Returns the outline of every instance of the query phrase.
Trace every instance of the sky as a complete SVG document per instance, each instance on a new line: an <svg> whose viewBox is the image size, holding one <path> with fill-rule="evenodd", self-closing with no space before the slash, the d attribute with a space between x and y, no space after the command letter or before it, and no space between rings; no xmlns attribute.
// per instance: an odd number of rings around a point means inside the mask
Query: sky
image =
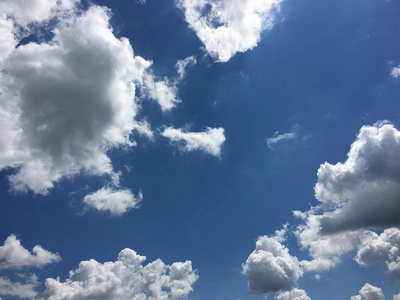
<svg viewBox="0 0 400 300"><path fill-rule="evenodd" d="M349 1L271 0L0 0L0 300L29 299L121 299L150 300L185 299L368 300L400 300L400 2L392 0Z"/></svg>

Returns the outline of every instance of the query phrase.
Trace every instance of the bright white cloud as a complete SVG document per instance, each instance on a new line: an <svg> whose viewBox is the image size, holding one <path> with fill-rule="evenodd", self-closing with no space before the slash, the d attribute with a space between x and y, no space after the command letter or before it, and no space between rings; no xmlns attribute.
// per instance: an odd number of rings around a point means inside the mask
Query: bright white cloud
<svg viewBox="0 0 400 300"><path fill-rule="evenodd" d="M311 300L311 299L304 290L295 288L291 291L279 293L277 297L276 296L276 300Z"/></svg>
<svg viewBox="0 0 400 300"><path fill-rule="evenodd" d="M186 132L181 129L177 129L169 127L165 128L161 135L169 139L174 143L178 143L179 147L182 151L187 151L200 150L215 156L219 157L221 153L221 147L225 140L224 129L222 128L213 128L207 127L206 132Z"/></svg>
<svg viewBox="0 0 400 300"><path fill-rule="evenodd" d="M152 63L134 55L130 42L126 38L116 39L109 24L110 12L104 7L92 6L88 11L62 19L54 30L55 36L51 42L38 44L32 43L20 46L11 53L5 61L2 79L2 92L0 102L1 127L0 142L0 168L20 166L17 172L9 178L14 190L19 191L31 190L35 193L47 194L57 181L64 177L71 177L82 172L91 175L106 175L115 176L110 159L106 153L110 148L135 145L129 138L132 129L139 127L134 120L137 109L135 102L135 82L142 82L145 71Z"/></svg>
<svg viewBox="0 0 400 300"><path fill-rule="evenodd" d="M400 280L400 229L396 228L391 228L386 230L379 235L374 232L367 232L362 239L358 249L357 255L355 259L361 266L367 267L375 264L382 265L386 265L387 268L392 277Z"/></svg>
<svg viewBox="0 0 400 300"><path fill-rule="evenodd" d="M116 190L108 187L104 187L97 191L92 193L85 196L83 202L89 207L101 211L108 211L115 216L119 216L127 212L133 208L138 208L143 198L141 191L136 198L130 190L126 189Z"/></svg>
<svg viewBox="0 0 400 300"><path fill-rule="evenodd" d="M282 245L283 239L282 232L278 232L275 236L271 237L265 236L259 237L256 243L256 249L251 253L243 266L242 273L248 278L248 291L252 294L264 294L273 292L290 291L294 288L298 279L304 274L296 257L290 255L288 248Z"/></svg>
<svg viewBox="0 0 400 300"><path fill-rule="evenodd" d="M394 68L391 70L391 76L394 78L398 78L400 75L400 66L396 67L392 67Z"/></svg>
<svg viewBox="0 0 400 300"><path fill-rule="evenodd" d="M12 233L6 240L3 246L0 246L0 269L20 269L26 267L35 267L39 268L45 266L45 265L59 262L61 258L57 253L53 253L44 249L39 245L34 246L31 253L21 245L21 242Z"/></svg>
<svg viewBox="0 0 400 300"><path fill-rule="evenodd" d="M69 278L63 283L58 279L47 278L46 283L46 289L44 293L38 295L37 299L61 300L74 299L88 299L121 300L128 299L145 300L178 299L185 298L193 290L192 285L197 281L198 276L193 269L190 261L182 262L175 262L170 266L165 264L159 259L144 266L142 265L146 257L138 255L135 251L127 248L119 253L117 261L111 262L100 263L92 259L88 261L82 261L79 265L78 269L70 272Z"/></svg>
<svg viewBox="0 0 400 300"><path fill-rule="evenodd" d="M361 289L359 292L359 295L351 297L351 300L383 300L385 299L381 288L376 287L368 283L366 283Z"/></svg>
<svg viewBox="0 0 400 300"><path fill-rule="evenodd" d="M255 47L259 43L261 31L272 29L274 18L282 0L219 0L215 1L209 0L177 0L178 6L184 11L186 21L195 32L204 45L207 52L214 58L221 62L226 62L238 52L244 52Z"/></svg>
<svg viewBox="0 0 400 300"><path fill-rule="evenodd" d="M0 277L0 295L3 296L14 296L25 299L27 298L32 299L36 296L37 292L34 289L39 285L36 275L31 275L26 282L14 282L10 281L7 277Z"/></svg>
<svg viewBox="0 0 400 300"><path fill-rule="evenodd" d="M267 139L267 143L268 147L272 150L274 145L283 141L294 139L296 138L296 134L295 132L291 132L282 134L279 134L279 132L275 132L274 136Z"/></svg>
<svg viewBox="0 0 400 300"><path fill-rule="evenodd" d="M400 300L400 293L396 294L393 295L393 300Z"/></svg>
<svg viewBox="0 0 400 300"><path fill-rule="evenodd" d="M59 1L49 0L2 0L0 3L0 11L6 13L8 16L13 18L19 25L25 26L32 22L42 22L54 16L60 10L71 9L78 0L63 0Z"/></svg>
<svg viewBox="0 0 400 300"><path fill-rule="evenodd" d="M180 60L176 63L175 67L179 76L178 79L179 80L183 80L183 79L185 76L186 68L197 63L197 61L194 56L191 56L184 59Z"/></svg>
<svg viewBox="0 0 400 300"><path fill-rule="evenodd" d="M141 89L142 94L153 100L157 101L161 108L163 112L170 110L176 106L176 104L180 103L181 101L178 96L178 91L175 82L171 82L166 78L163 80L156 80L153 74L149 72L146 72L143 78L143 83Z"/></svg>

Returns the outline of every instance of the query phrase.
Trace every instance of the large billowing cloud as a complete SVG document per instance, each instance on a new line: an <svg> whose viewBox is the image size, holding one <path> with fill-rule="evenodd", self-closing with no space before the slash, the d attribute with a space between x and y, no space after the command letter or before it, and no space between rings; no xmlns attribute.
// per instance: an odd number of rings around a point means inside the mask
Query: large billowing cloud
<svg viewBox="0 0 400 300"><path fill-rule="evenodd" d="M370 126L363 126L360 131L348 154L348 159L343 163L332 164L324 163L318 171L318 181L315 187L315 196L321 203L306 213L295 212L296 216L302 218L305 223L298 227L296 234L302 247L308 249L313 260L301 262L307 271L320 272L334 267L340 260L341 255L355 248L368 228L387 228L400 225L400 132L391 124L387 122L380 122Z"/></svg>
<svg viewBox="0 0 400 300"><path fill-rule="evenodd" d="M359 295L351 297L351 300L385 300L384 295L381 288L376 287L368 283L366 283L361 289L359 292Z"/></svg>
<svg viewBox="0 0 400 300"><path fill-rule="evenodd" d="M386 230L379 235L374 232L369 232L363 237L358 249L356 260L361 266L367 267L376 264L381 265L385 265L393 278L400 279L400 229L396 228L391 228Z"/></svg>
<svg viewBox="0 0 400 300"><path fill-rule="evenodd" d="M259 237L256 243L256 249L251 253L243 266L243 270L242 273L248 278L248 291L252 294L264 294L273 292L290 291L294 288L298 280L303 274L303 272L296 257L290 255L289 250L282 243L284 240L283 236L279 233L272 237L265 236Z"/></svg>
<svg viewBox="0 0 400 300"><path fill-rule="evenodd" d="M88 261L83 261L79 264L79 268L71 272L69 277L64 283L57 279L48 278L46 281L46 289L44 293L38 295L37 299L61 300L74 299L102 299L112 300L135 299L140 300L177 299L186 298L189 293L193 290L192 285L197 281L198 276L193 269L190 261L182 262L176 262L169 266L164 263L159 259L144 266L145 257L139 255L134 251L128 248L123 250L119 253L117 261L111 262L100 263L92 259Z"/></svg>
<svg viewBox="0 0 400 300"><path fill-rule="evenodd" d="M258 43L260 39L260 35L263 30L271 29L273 25L273 20L282 0L219 0L215 1L207 0L178 0L178 6L184 11L186 21L195 32L204 45L207 52L213 57L221 62L226 62L238 52L244 52L255 47Z"/></svg>
<svg viewBox="0 0 400 300"><path fill-rule="evenodd" d="M157 81L148 69L152 62L135 55L127 38L116 38L109 23L110 11L105 7L93 6L83 13L70 12L65 18L60 15L52 40L48 42L24 44L14 49L16 42L11 19L2 19L7 35L1 37L7 42L8 47L1 46L2 62L0 105L0 168L18 167L17 173L8 177L14 191L30 191L44 195L62 178L68 178L82 173L90 175L108 175L117 183L118 172L114 172L112 164L106 152L113 148L134 146L135 142L131 141L130 136L133 129L148 133L148 127L142 128L144 123L134 121L139 106L135 103L135 94L136 86L146 86L151 93L151 97L157 100L163 109L171 109L176 101L175 88L169 87L165 81ZM22 19L26 22L40 21L52 15L53 9L51 5L45 9L47 1L42 0L34 10L28 12L27 7L20 8L20 0L8 6L6 12L12 14L16 20ZM63 1L56 7L72 7L73 1ZM154 86L147 87L150 80ZM39 11L40 5L43 5L43 11ZM34 14L28 18L25 13ZM55 5L56 1L49 1Z"/></svg>
<svg viewBox="0 0 400 300"><path fill-rule="evenodd" d="M187 151L200 150L215 156L219 157L221 153L221 147L225 140L224 132L224 128L210 128L209 126L205 132L186 132L181 129L177 129L169 127L165 128L161 135L171 140L171 142L176 143L179 145L180 150Z"/></svg>
<svg viewBox="0 0 400 300"><path fill-rule="evenodd" d="M44 249L39 245L34 246L31 253L21 245L21 242L12 233L6 240L3 246L0 246L0 269L19 269L27 267L34 267L39 268L49 264L55 263L60 261L61 257L57 253L53 253Z"/></svg>
<svg viewBox="0 0 400 300"><path fill-rule="evenodd" d="M99 190L93 193L89 194L85 196L83 201L89 208L93 208L100 211L109 211L112 215L117 216L121 215L133 208L137 208L140 204L143 198L141 191L136 198L130 190L126 189L115 190L108 187L104 187Z"/></svg>
<svg viewBox="0 0 400 300"><path fill-rule="evenodd" d="M318 181L315 187L316 198L328 209L334 208L330 211L320 218L321 231L325 233L331 233L346 230L372 227L383 228L400 225L400 132L392 125L385 122L381 122L371 126L363 126L360 131L348 154L348 158L345 162L332 165L326 162L318 169Z"/></svg>
<svg viewBox="0 0 400 300"><path fill-rule="evenodd" d="M291 291L290 291L279 293L277 297L276 296L276 300L311 300L311 299L304 290L295 288Z"/></svg>

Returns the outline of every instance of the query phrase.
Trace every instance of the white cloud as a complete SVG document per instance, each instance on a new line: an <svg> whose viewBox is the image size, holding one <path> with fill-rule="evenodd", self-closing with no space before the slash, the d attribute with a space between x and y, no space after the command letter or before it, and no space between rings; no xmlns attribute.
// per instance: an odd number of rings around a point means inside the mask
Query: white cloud
<svg viewBox="0 0 400 300"><path fill-rule="evenodd" d="M225 140L224 132L224 128L213 128L207 127L206 132L186 132L179 129L169 127L165 128L161 135L171 140L171 142L178 143L179 147L182 151L187 151L200 150L215 156L219 157L221 153L221 147ZM181 141L184 144L180 144Z"/></svg>
<svg viewBox="0 0 400 300"><path fill-rule="evenodd" d="M59 262L61 258L57 253L53 253L44 249L39 245L34 246L31 253L21 245L21 242L12 233L6 240L3 246L0 246L0 269L20 269L26 267L35 267L39 268L45 266L45 265Z"/></svg>
<svg viewBox="0 0 400 300"><path fill-rule="evenodd" d="M14 282L10 281L7 277L0 277L0 295L3 296L15 296L17 297L26 299L27 298L32 299L36 296L37 292L36 293L35 288L40 284L37 282L37 278L36 275L31 275L26 282L20 283L22 282ZM1 300L1 296L0 299Z"/></svg>
<svg viewBox="0 0 400 300"><path fill-rule="evenodd" d="M391 70L391 76L394 78L398 78L400 75L400 66L396 67L392 67L394 68Z"/></svg>
<svg viewBox="0 0 400 300"><path fill-rule="evenodd" d="M179 59L175 66L176 69L178 74L179 75L178 80L183 80L183 79L185 76L186 68L189 66L196 64L197 62L194 56L191 56L184 59L180 60Z"/></svg>
<svg viewBox="0 0 400 300"><path fill-rule="evenodd" d="M400 300L400 293L396 294L393 295L393 300Z"/></svg>
<svg viewBox="0 0 400 300"><path fill-rule="evenodd" d="M49 43L31 43L17 47L5 60L1 79L2 91L0 102L1 127L0 150L0 168L20 166L17 173L9 177L14 190L19 191L31 190L35 193L47 194L57 181L64 177L70 177L83 172L90 175L106 175L115 176L110 159L106 154L109 149L122 146L133 146L134 142L130 141L129 136L131 132L137 125L134 120L137 109L134 82L142 82L145 71L152 63L134 55L130 42L126 38L116 39L109 24L110 12L104 7L92 6L88 11L62 19L54 30L55 36Z"/></svg>
<svg viewBox="0 0 400 300"><path fill-rule="evenodd" d="M386 228L400 225L400 201L398 201L400 194L400 132L393 125L386 122L380 122L370 126L363 126L360 131L348 154L348 158L345 162L332 165L326 162L318 169L318 181L315 187L315 195L327 211L320 219L321 232L330 233L346 230L372 227L379 228Z"/></svg>
<svg viewBox="0 0 400 300"><path fill-rule="evenodd" d="M150 72L146 72L143 78L141 89L141 91L145 96L158 102L163 112L170 110L176 106L176 104L180 103L181 101L178 96L178 91L176 86L176 82L171 82L166 78L163 80L156 80L154 75Z"/></svg>
<svg viewBox="0 0 400 300"><path fill-rule="evenodd" d="M185 298L193 290L192 285L197 281L198 276L193 269L190 261L182 262L175 262L170 266L165 264L159 259L144 266L141 264L145 261L146 257L138 255L135 251L127 248L119 253L117 261L111 262L100 263L92 259L88 261L82 261L79 265L78 269L70 272L69 278L63 283L58 279L47 278L46 283L46 289L44 293L38 295L37 299L61 300L74 299L93 299L122 300L126 299L147 300L176 299Z"/></svg>
<svg viewBox="0 0 400 300"><path fill-rule="evenodd" d="M366 283L361 289L359 292L359 295L351 297L351 300L384 300L384 296L381 288L375 287L368 283Z"/></svg>
<svg viewBox="0 0 400 300"><path fill-rule="evenodd" d="M322 164L318 171L318 181L315 187L315 196L321 203L306 213L295 212L295 216L302 218L305 223L299 226L296 232L300 244L304 249L308 249L313 260L300 262L307 271L319 272L333 268L340 260L341 255L355 248L358 244L365 231L364 228L387 228L400 225L400 204L398 200L400 192L400 133L393 125L386 122L380 122L370 126L363 126L360 131L348 154L348 158L345 162L334 165L327 163Z"/></svg>
<svg viewBox="0 0 400 300"><path fill-rule="evenodd" d="M279 134L279 132L275 132L274 136L267 139L267 143L268 147L272 150L274 145L283 141L288 140L294 139L296 138L296 134L295 132L291 132L282 134Z"/></svg>
<svg viewBox="0 0 400 300"><path fill-rule="evenodd" d="M238 52L244 52L256 46L260 39L260 35L263 30L270 30L273 26L273 20L282 0L219 0L215 1L209 0L178 0L178 6L184 11L186 21L189 25L196 33L198 37L203 43L207 52L214 58L221 62L226 62Z"/></svg>
<svg viewBox="0 0 400 300"><path fill-rule="evenodd" d="M133 208L138 208L143 198L141 191L136 198L131 191L127 189L123 189L117 190L111 188L103 187L103 188L93 193L89 194L85 196L83 201L88 207L93 208L100 211L108 211L115 216L119 216L127 212Z"/></svg>
<svg viewBox="0 0 400 300"><path fill-rule="evenodd" d="M358 248L357 255L355 259L361 266L367 267L375 264L382 265L386 265L387 268L392 277L400 280L400 229L396 228L391 228L385 230L379 235L374 232L368 232L364 235Z"/></svg>
<svg viewBox="0 0 400 300"><path fill-rule="evenodd" d="M304 290L295 288L291 291L279 293L277 297L276 296L276 300L311 300L311 299Z"/></svg>
<svg viewBox="0 0 400 300"><path fill-rule="evenodd" d="M78 0L64 0L60 1L48 0L32 0L28 1L22 0L2 0L0 3L0 12L3 12L14 19L19 25L25 26L32 22L42 22L54 16L55 16L56 12L60 10L71 9Z"/></svg>
<svg viewBox="0 0 400 300"><path fill-rule="evenodd" d="M290 255L288 248L281 244L283 240L282 232L279 233L272 237L265 236L259 237L256 243L256 249L251 253L243 266L242 273L248 278L248 291L252 294L264 294L272 292L291 291L295 286L298 279L304 274L296 257Z"/></svg>

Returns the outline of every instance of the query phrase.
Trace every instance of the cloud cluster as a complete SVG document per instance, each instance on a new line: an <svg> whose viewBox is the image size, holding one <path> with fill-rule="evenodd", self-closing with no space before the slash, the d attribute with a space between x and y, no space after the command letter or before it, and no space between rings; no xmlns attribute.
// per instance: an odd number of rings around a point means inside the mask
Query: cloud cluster
<svg viewBox="0 0 400 300"><path fill-rule="evenodd" d="M221 62L226 62L238 52L244 52L255 47L258 43L260 39L260 35L263 30L271 29L273 26L273 21L276 13L279 9L282 0L220 0L216 1L206 0L177 0L178 6L184 11L186 21L195 32L204 45L207 52L214 58Z"/></svg>
<svg viewBox="0 0 400 300"><path fill-rule="evenodd" d="M4 245L0 246L0 269L20 269L26 267L33 267L40 268L48 264L56 263L60 261L61 257L57 253L53 253L44 249L39 245L34 246L31 253L21 245L21 242L12 233L5 241Z"/></svg>
<svg viewBox="0 0 400 300"><path fill-rule="evenodd" d="M206 132L186 132L181 129L177 129L170 127L166 127L161 134L161 135L167 138L172 142L178 144L180 151L189 151L200 150L215 156L219 157L221 153L221 147L225 140L224 129L222 128L213 128L207 127Z"/></svg>
<svg viewBox="0 0 400 300"><path fill-rule="evenodd" d="M383 300L385 299L381 288L376 287L368 283L366 283L361 289L359 292L359 295L351 297L351 300Z"/></svg>
<svg viewBox="0 0 400 300"><path fill-rule="evenodd" d="M318 171L318 181L315 187L315 196L321 203L307 212L294 212L295 216L300 217L304 222L295 233L302 247L309 250L313 260L300 262L307 271L319 272L333 268L340 260L341 255L357 247L360 239L368 228L387 228L400 225L400 155L400 132L391 124L387 122L380 122L370 126L363 126L360 131L348 154L348 159L343 163L338 163L334 165L327 163L322 164Z"/></svg>
<svg viewBox="0 0 400 300"><path fill-rule="evenodd" d="M396 228L391 228L385 230L379 235L374 232L370 232L366 233L358 247L357 255L355 259L357 263L365 267L367 267L375 264L382 265L386 265L387 269L393 278L400 279L400 229Z"/></svg>
<svg viewBox="0 0 400 300"><path fill-rule="evenodd" d="M398 78L400 75L400 66L396 67L394 67L391 71L391 76L394 78Z"/></svg>
<svg viewBox="0 0 400 300"><path fill-rule="evenodd" d="M102 264L92 259L88 261L82 261L79 266L75 271L71 271L68 279L64 283L57 279L48 278L46 281L46 288L45 292L38 295L36 299L60 300L65 299L98 299L119 300L128 299L147 300L176 299L185 298L192 290L192 285L197 281L198 276L193 269L190 261L182 262L176 262L169 266L164 263L159 259L144 266L145 257L139 255L133 250L126 248L119 253L117 261L113 262L106 262Z"/></svg>
<svg viewBox="0 0 400 300"><path fill-rule="evenodd" d="M284 292L277 294L279 295L275 298L278 300L311 300L311 299L304 290L295 288L291 291Z"/></svg>
<svg viewBox="0 0 400 300"><path fill-rule="evenodd" d="M140 191L136 198L130 190L126 189L115 190L108 187L104 187L99 190L90 194L86 195L83 200L84 204L91 208L101 211L108 211L112 214L110 215L119 216L133 208L137 208L140 204L143 199L143 195Z"/></svg>
<svg viewBox="0 0 400 300"><path fill-rule="evenodd" d="M265 236L259 237L256 243L256 248L249 256L243 266L242 273L248 278L248 291L252 294L262 294L274 292L291 291L293 290L298 280L303 274L303 272L296 257L290 255L289 250L282 243L284 239L280 233L271 237ZM281 296L283 297L287 294Z"/></svg>

